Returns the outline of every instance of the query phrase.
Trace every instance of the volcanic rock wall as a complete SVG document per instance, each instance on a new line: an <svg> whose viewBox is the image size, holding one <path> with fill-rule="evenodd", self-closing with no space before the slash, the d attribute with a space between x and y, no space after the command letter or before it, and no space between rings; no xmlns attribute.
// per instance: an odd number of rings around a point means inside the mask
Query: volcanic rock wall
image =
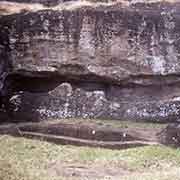
<svg viewBox="0 0 180 180"><path fill-rule="evenodd" d="M42 4L48 6L54 6L59 4L60 3L67 1L70 1L68 0L5 0L8 2L13 2L17 3L15 2L20 3L28 3L32 4L35 3Z"/></svg>
<svg viewBox="0 0 180 180"><path fill-rule="evenodd" d="M180 113L180 9L180 3L176 2L170 2L160 1L155 3L128 3L124 4L119 2L106 4L84 3L76 5L76 2L69 3L64 6L60 5L52 8L44 8L35 12L27 11L0 16L0 54L1 112L0 117L21 120L37 120L49 118L79 117L88 118L105 118L156 121L178 121Z"/></svg>

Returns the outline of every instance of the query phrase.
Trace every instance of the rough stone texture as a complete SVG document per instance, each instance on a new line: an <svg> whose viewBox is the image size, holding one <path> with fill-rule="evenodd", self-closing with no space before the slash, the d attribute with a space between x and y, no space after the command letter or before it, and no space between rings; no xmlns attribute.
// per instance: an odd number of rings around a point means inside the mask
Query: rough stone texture
<svg viewBox="0 0 180 180"><path fill-rule="evenodd" d="M33 120L37 120L52 117L58 118L63 117L106 118L158 121L178 121L180 113L180 62L179 58L180 54L180 3L156 2L158 3L136 3L126 6L119 4L104 6L84 6L68 10L49 9L36 12L27 12L0 17L0 56L1 60L0 68L1 82L2 106L10 118Z"/></svg>
<svg viewBox="0 0 180 180"><path fill-rule="evenodd" d="M67 1L69 0L6 0L7 2L11 2L26 3L38 3L48 6L54 6L62 2ZM0 1L4 1L5 0L0 0Z"/></svg>
<svg viewBox="0 0 180 180"><path fill-rule="evenodd" d="M177 124L172 124L168 125L166 129L165 129L159 134L159 138L161 143L166 145L170 145L178 147L180 146L180 126L178 122L178 124L176 123Z"/></svg>

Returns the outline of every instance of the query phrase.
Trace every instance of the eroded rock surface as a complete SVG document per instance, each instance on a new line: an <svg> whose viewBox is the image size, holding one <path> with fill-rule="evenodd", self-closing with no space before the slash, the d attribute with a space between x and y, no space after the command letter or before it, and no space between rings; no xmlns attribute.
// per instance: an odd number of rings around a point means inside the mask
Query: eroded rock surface
<svg viewBox="0 0 180 180"><path fill-rule="evenodd" d="M1 16L0 21L0 52L1 62L0 66L2 103L2 111L11 118L17 119L36 120L50 118L70 117L128 119L137 120L162 121L178 121L180 112L180 62L179 58L180 48L180 3L176 2L170 2L160 1L156 3L134 3L127 5L120 3L114 3L106 5L94 5L90 4L68 8L57 7L40 10L33 12L27 11L15 14Z"/></svg>
<svg viewBox="0 0 180 180"><path fill-rule="evenodd" d="M32 3L42 4L48 6L54 6L62 2L64 2L64 0L5 0L8 2L13 2L17 3L15 2L20 3L27 3L34 4Z"/></svg>
<svg viewBox="0 0 180 180"><path fill-rule="evenodd" d="M161 143L167 145L171 145L177 147L179 147L180 145L180 127L179 123L175 123L177 124L171 124L166 127L160 134L159 132L159 138Z"/></svg>

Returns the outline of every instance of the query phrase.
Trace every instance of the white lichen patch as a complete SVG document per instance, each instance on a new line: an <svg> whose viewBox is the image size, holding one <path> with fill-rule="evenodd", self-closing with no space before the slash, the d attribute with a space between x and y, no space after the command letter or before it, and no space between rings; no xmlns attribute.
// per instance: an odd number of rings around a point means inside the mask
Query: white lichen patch
<svg viewBox="0 0 180 180"><path fill-rule="evenodd" d="M158 73L163 74L165 73L165 67L166 63L163 57L157 56L153 56L152 60L153 60L151 64L152 70L154 73Z"/></svg>
<svg viewBox="0 0 180 180"><path fill-rule="evenodd" d="M179 97L175 97L171 100L174 101L180 101L180 97L178 96Z"/></svg>
<svg viewBox="0 0 180 180"><path fill-rule="evenodd" d="M72 95L72 92L73 90L71 84L67 83L62 83L61 85L57 87L53 90L49 92L49 96L50 94L53 98L54 97L58 96L64 99L64 100L68 99L66 98Z"/></svg>
<svg viewBox="0 0 180 180"><path fill-rule="evenodd" d="M179 1L177 0L132 0L131 2L132 4L139 3L154 3L161 2L165 2L174 3Z"/></svg>
<svg viewBox="0 0 180 180"><path fill-rule="evenodd" d="M6 15L11 14L20 13L24 11L30 12L34 12L45 9L45 7L41 4L35 3L31 4L27 3L17 3L13 2L1 1L0 4L0 15Z"/></svg>
<svg viewBox="0 0 180 180"><path fill-rule="evenodd" d="M127 7L134 4L139 3L145 3L147 4L161 2L167 2L172 3L179 2L176 0L151 0L147 1L143 0L132 0L131 2L127 0L114 0L116 1L111 0L104 2L89 0L79 0L77 1L72 1L60 3L56 6L50 7L45 6L39 3L19 3L3 1L0 2L0 15L7 15L11 14L20 13L24 11L27 12L35 12L41 10L60 10L58 11L67 10L75 10L81 8L89 7L93 8L102 7L110 7L118 5L120 5L123 7Z"/></svg>

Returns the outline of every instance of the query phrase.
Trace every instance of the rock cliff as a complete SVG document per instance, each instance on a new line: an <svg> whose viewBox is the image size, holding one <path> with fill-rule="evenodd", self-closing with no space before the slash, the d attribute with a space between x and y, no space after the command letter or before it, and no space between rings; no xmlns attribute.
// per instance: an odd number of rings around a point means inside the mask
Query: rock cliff
<svg viewBox="0 0 180 180"><path fill-rule="evenodd" d="M99 3L81 2L77 1L75 2L61 2L59 5L51 7L43 6L33 11L33 8L29 9L24 8L26 4L17 3L21 9L8 13L8 10L0 16L0 69L1 117L13 119L34 120L39 120L49 118L75 117L92 118L102 118L156 121L178 121L180 113L180 4L176 1L170 2L166 1L148 2L125 2ZM6 10L0 7L0 12ZM31 7L33 7L33 2L37 1L32 1Z"/></svg>

